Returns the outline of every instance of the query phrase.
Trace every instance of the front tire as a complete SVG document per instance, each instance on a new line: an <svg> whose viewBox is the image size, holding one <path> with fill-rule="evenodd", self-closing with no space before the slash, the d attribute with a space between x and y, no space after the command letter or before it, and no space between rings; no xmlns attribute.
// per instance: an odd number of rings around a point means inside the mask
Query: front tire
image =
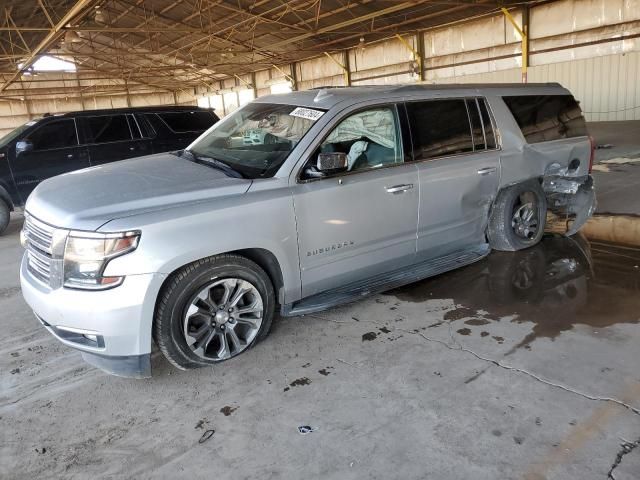
<svg viewBox="0 0 640 480"><path fill-rule="evenodd" d="M487 233L490 245L493 249L503 251L515 251L525 249L538 244L544 233L547 208L546 198L539 182L533 180L506 188L500 191L492 208Z"/></svg>
<svg viewBox="0 0 640 480"><path fill-rule="evenodd" d="M185 266L170 277L160 293L153 325L153 336L164 356L179 369L187 369L219 363L245 352L268 334L275 311L275 296L273 286L267 274L255 263L241 256L226 254L206 258Z"/></svg>
<svg viewBox="0 0 640 480"><path fill-rule="evenodd" d="M9 223L10 219L10 210L8 206L4 201L0 199L0 235L5 231Z"/></svg>

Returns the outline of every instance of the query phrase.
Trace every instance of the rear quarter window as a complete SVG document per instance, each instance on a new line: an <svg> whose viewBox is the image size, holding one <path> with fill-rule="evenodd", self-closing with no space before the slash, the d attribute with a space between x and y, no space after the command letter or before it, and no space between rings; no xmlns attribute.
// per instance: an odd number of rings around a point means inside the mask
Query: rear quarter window
<svg viewBox="0 0 640 480"><path fill-rule="evenodd" d="M157 113L157 116L173 131L178 133L187 132L201 132L208 129L210 127L218 120L211 112L197 111L192 111L190 112L171 112Z"/></svg>
<svg viewBox="0 0 640 480"><path fill-rule="evenodd" d="M536 143L567 138L579 137L587 135L586 123L578 102L570 95L524 95L522 96L506 96L502 97L505 103L510 110L528 143Z"/></svg>

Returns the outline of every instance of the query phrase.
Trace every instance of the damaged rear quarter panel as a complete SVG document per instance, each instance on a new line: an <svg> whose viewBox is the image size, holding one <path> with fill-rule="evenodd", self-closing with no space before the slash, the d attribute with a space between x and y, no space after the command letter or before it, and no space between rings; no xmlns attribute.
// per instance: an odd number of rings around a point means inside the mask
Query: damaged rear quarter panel
<svg viewBox="0 0 640 480"><path fill-rule="evenodd" d="M547 198L548 210L566 221L571 220L571 224L566 231L566 235L572 235L578 231L595 211L596 203L593 180L589 173L589 168L591 152L591 143L588 137L578 137L534 144L525 144L523 151L524 162L531 163L545 167L542 173L542 186Z"/></svg>
<svg viewBox="0 0 640 480"><path fill-rule="evenodd" d="M556 215L572 222L566 234L570 235L578 231L593 213L596 205L593 180L589 174L589 167L591 151L591 143L588 137L568 138L531 144L527 143L515 120L505 121L514 118L500 97L493 97L489 99L496 120L502 145L500 160L500 189L532 179L539 179L547 196L548 210Z"/></svg>

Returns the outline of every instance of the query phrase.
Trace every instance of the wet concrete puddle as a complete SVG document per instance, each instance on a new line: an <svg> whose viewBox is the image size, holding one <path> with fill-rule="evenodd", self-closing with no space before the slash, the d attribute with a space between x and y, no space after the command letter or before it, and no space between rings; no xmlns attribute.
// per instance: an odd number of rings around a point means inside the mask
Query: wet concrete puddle
<svg viewBox="0 0 640 480"><path fill-rule="evenodd" d="M552 339L578 325L586 325L600 329L622 323L640 323L640 249L611 243L589 241L580 234L570 238L557 235L546 235L538 246L519 252L493 252L484 260L470 266L388 292L403 301L420 302L437 299L452 299L458 308L445 313L443 321L426 327L436 327L446 322L456 321L461 335L488 335L483 326L509 317L511 321L521 323L532 322L532 331L513 348L529 347L535 339L543 337ZM504 339L493 337L500 344Z"/></svg>

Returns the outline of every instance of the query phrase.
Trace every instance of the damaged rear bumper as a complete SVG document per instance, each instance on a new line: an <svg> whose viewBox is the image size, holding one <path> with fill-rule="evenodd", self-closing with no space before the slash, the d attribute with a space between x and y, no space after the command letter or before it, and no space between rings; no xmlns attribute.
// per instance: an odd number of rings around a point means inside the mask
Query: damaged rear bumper
<svg viewBox="0 0 640 480"><path fill-rule="evenodd" d="M565 235L570 236L578 232L583 225L585 224L595 211L597 204L595 193L593 177L590 175L579 177L573 177L550 175L545 175L543 182L543 188L547 198L548 210L560 220L564 221L567 227Z"/></svg>

